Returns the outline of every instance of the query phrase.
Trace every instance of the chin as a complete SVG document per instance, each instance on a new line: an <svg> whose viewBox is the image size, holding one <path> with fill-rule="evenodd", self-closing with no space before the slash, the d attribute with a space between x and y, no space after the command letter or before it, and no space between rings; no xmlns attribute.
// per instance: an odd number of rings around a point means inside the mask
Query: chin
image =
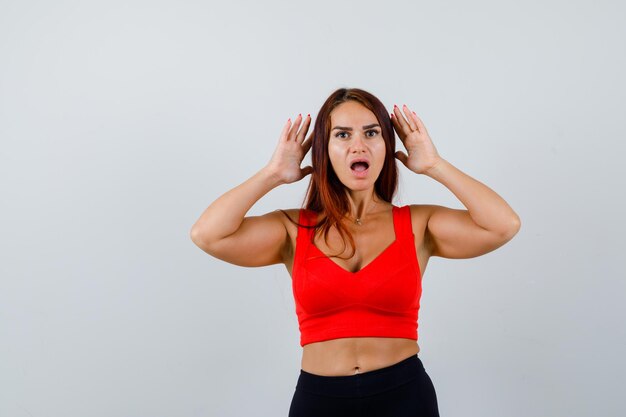
<svg viewBox="0 0 626 417"><path fill-rule="evenodd" d="M345 188L351 191L363 191L374 188L375 182L376 181L352 180L345 181L341 181Z"/></svg>
<svg viewBox="0 0 626 417"><path fill-rule="evenodd" d="M345 188L346 189L352 191L363 191L374 188L375 183L380 175L380 171L377 173L369 172L366 178L355 178L352 172L343 173L343 175L336 175Z"/></svg>

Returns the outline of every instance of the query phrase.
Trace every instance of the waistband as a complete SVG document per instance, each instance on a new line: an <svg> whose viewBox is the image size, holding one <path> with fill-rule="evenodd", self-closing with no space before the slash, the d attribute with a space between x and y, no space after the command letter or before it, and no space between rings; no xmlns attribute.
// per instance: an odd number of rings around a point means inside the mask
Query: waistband
<svg viewBox="0 0 626 417"><path fill-rule="evenodd" d="M413 380L425 372L423 364L419 357L415 354L391 366L353 375L343 376L323 376L310 373L301 369L296 385L296 389L319 395L339 398L360 397L377 394L397 387Z"/></svg>

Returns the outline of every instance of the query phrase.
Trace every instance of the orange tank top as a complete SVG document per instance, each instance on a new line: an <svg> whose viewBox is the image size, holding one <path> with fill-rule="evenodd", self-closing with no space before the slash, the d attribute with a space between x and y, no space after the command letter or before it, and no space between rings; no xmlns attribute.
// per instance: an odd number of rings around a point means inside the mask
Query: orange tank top
<svg viewBox="0 0 626 417"><path fill-rule="evenodd" d="M357 272L351 272L338 265L312 243L313 228L298 227L292 277L292 286L299 325L301 346L314 342L347 337L395 337L418 340L418 314L422 289L420 268L415 248L409 205L401 207L392 206L395 240L372 261ZM298 223L306 225L315 224L317 213L301 208Z"/></svg>

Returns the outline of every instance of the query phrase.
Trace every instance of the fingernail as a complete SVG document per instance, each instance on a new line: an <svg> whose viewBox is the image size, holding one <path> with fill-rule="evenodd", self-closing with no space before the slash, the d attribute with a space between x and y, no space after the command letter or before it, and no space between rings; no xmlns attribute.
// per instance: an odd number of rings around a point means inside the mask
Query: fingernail
<svg viewBox="0 0 626 417"><path fill-rule="evenodd" d="M310 114L307 114L307 117L310 117Z"/></svg>
<svg viewBox="0 0 626 417"><path fill-rule="evenodd" d="M397 108L397 106L398 105L394 104L394 108Z"/></svg>
<svg viewBox="0 0 626 417"><path fill-rule="evenodd" d="M416 115L416 112L414 110L413 113L414 114Z"/></svg>

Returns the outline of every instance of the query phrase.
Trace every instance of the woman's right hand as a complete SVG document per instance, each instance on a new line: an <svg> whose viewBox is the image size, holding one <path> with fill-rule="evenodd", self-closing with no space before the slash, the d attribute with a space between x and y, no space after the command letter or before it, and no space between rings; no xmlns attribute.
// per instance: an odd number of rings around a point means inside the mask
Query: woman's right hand
<svg viewBox="0 0 626 417"><path fill-rule="evenodd" d="M300 113L293 124L289 118L280 135L279 142L269 162L266 167L280 182L286 184L295 182L300 180L305 176L313 172L312 166L300 167L302 162L312 143L312 134L305 141L304 139L309 128L311 121L310 114L305 119L302 128L298 131L303 118Z"/></svg>

